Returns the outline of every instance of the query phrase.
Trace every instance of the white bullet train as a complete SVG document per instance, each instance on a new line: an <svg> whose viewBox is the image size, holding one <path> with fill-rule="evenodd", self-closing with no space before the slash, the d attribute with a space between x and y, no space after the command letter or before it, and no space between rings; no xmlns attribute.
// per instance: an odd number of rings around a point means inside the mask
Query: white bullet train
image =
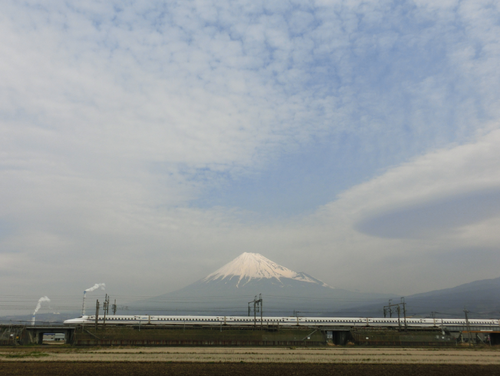
<svg viewBox="0 0 500 376"><path fill-rule="evenodd" d="M258 325L323 327L342 326L354 327L359 326L370 326L395 327L404 325L404 319L390 318L337 317L269 317L257 318L246 316L174 316L144 315L111 315L106 317L98 316L97 323L109 325L195 325L209 326L211 325L244 326ZM467 325L466 319L429 318L406 318L407 327L463 327ZM469 319L468 327L499 327L499 319ZM75 325L96 324L95 315L84 316L63 321L65 325Z"/></svg>

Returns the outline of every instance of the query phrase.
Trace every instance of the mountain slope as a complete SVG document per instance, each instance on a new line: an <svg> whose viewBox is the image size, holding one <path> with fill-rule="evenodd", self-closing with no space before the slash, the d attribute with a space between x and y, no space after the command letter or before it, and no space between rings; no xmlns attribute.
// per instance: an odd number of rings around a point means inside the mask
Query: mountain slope
<svg viewBox="0 0 500 376"><path fill-rule="evenodd" d="M461 285L452 288L437 290L409 296L407 300L421 312L432 310L452 315L464 316L464 309L466 309L475 317L500 317L500 278L476 281Z"/></svg>
<svg viewBox="0 0 500 376"><path fill-rule="evenodd" d="M334 289L323 282L303 272L296 272L274 262L257 253L244 253L204 278L179 290L132 304L131 307L145 311L191 314L247 314L249 304L255 296L261 294L264 301L264 313L268 315L290 315L299 310L301 315L321 315L328 312L332 313L340 308L369 302L390 296L386 294L364 294L341 289Z"/></svg>
<svg viewBox="0 0 500 376"><path fill-rule="evenodd" d="M469 310L469 317L473 318L496 318L500 317L500 278L476 281L450 288L437 290L411 295L406 297L407 309L408 315L420 317L430 317L432 312L443 317L464 317L464 309ZM367 305L351 308L350 312L356 312L361 315L373 316L382 314L382 307L387 304L387 300L381 302L371 305ZM400 302L399 297L393 299L393 303Z"/></svg>

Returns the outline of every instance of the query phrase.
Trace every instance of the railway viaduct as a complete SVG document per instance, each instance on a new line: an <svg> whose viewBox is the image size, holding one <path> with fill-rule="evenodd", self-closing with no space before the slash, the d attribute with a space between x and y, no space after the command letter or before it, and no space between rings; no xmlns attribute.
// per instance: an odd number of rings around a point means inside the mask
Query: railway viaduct
<svg viewBox="0 0 500 376"><path fill-rule="evenodd" d="M453 345L458 341L482 342L486 344L500 345L500 332L497 327L488 328L482 327L475 327L465 328L461 326L447 328L446 332L438 328L423 330L408 329L408 331L402 330L367 327L352 327L348 326L336 327L315 327L289 328L279 328L279 337L274 330L267 328L242 328L225 326L218 330L196 326L180 328L176 327L140 326L130 326L129 335L118 334L116 326L99 327L96 332L93 326L85 328L80 327L56 325L0 325L0 345L14 345L43 344L44 335L59 333L64 335L65 344L88 345L140 344L147 345L304 345L316 345L325 344L344 345L349 341L362 345L390 345L411 346L428 344L437 346L448 345ZM159 337L166 338L159 341Z"/></svg>

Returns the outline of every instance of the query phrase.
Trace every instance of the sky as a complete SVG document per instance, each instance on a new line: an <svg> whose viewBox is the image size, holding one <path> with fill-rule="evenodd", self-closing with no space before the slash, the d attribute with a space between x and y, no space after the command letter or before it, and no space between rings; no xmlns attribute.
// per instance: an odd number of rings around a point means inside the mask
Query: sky
<svg viewBox="0 0 500 376"><path fill-rule="evenodd" d="M83 290L104 281L107 293L122 301L164 294L199 280L244 252L256 252L291 269L308 273L334 287L356 291L413 294L499 276L500 214L500 4L493 0L416 0L218 1L90 0L82 2L22 0L4 0L0 5L0 250L0 315L34 308L40 296L52 298L48 310L72 309L80 304Z"/></svg>

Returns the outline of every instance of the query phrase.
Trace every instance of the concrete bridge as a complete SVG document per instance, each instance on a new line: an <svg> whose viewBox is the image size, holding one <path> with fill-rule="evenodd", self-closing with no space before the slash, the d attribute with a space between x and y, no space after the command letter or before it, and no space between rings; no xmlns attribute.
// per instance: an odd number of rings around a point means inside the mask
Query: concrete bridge
<svg viewBox="0 0 500 376"><path fill-rule="evenodd" d="M33 326L17 325L0 325L0 345L16 345L39 344L43 343L44 334L53 334L60 333L64 334L64 340L68 345L73 343L75 328L61 325L37 325Z"/></svg>

